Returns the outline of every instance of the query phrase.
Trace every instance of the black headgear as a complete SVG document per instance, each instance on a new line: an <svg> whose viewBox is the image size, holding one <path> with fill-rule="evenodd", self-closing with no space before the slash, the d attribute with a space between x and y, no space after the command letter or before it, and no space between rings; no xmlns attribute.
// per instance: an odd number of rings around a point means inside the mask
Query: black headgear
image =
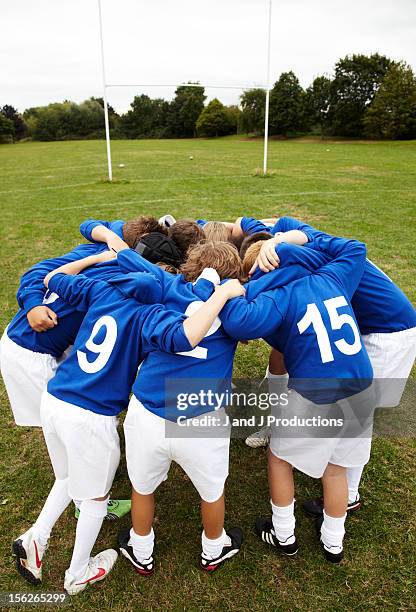
<svg viewBox="0 0 416 612"><path fill-rule="evenodd" d="M147 260L153 263L163 262L178 268L182 262L182 255L175 243L172 239L158 232L152 232L141 237L133 249Z"/></svg>

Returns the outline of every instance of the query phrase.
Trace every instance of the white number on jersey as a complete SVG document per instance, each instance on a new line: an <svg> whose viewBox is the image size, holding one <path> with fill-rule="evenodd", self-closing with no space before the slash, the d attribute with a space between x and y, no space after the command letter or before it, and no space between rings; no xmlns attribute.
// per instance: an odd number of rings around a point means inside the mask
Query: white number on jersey
<svg viewBox="0 0 416 612"><path fill-rule="evenodd" d="M85 345L88 350L97 355L96 359L92 362L88 361L87 355L84 351L78 350L77 355L79 365L82 370L87 373L96 373L105 367L110 357L117 338L117 324L114 318L110 316L104 316L97 320ZM105 337L101 343L97 343L93 340L104 326L105 328Z"/></svg>
<svg viewBox="0 0 416 612"><path fill-rule="evenodd" d="M196 346L193 350L184 352L180 352L176 354L193 357L199 359L207 359L208 350L205 348L200 346ZM205 303L201 301L195 301L189 304L184 314L189 317L196 313ZM221 327L221 320L217 316L207 333L205 337L211 336L213 334Z"/></svg>
<svg viewBox="0 0 416 612"><path fill-rule="evenodd" d="M354 339L352 344L347 343L345 339L341 339L334 342L339 351L346 355L353 355L358 353L362 347L359 331L353 317L348 314L339 314L338 309L349 304L343 295L323 301L324 305L328 312L332 330L339 330L344 325L349 325L353 331ZM310 303L307 307L305 315L297 324L300 335L312 325L317 337L318 346L320 351L322 362L326 363L334 361L334 357L329 336L321 315L320 311L315 303Z"/></svg>
<svg viewBox="0 0 416 612"><path fill-rule="evenodd" d="M59 295L53 292L46 291L42 304L45 305L53 303L57 300L59 299Z"/></svg>

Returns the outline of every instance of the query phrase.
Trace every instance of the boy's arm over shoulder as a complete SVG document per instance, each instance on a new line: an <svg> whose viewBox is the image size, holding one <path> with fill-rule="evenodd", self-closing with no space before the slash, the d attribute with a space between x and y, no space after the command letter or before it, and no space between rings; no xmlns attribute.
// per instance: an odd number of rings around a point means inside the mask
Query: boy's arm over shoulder
<svg viewBox="0 0 416 612"><path fill-rule="evenodd" d="M183 326L186 316L177 312L171 310L167 310L163 305L158 304L150 306L141 306L141 311L140 316L145 318L141 330L141 337L144 352L148 352L160 350L165 352L176 353L189 351L193 348L186 335Z"/></svg>
<svg viewBox="0 0 416 612"><path fill-rule="evenodd" d="M366 260L366 245L356 240L340 238L321 233L323 234L316 235L311 245L312 248L319 250L330 256L332 260L320 269L319 273L323 275L329 276L343 287L348 298L351 299L356 290L364 272L364 268Z"/></svg>
<svg viewBox="0 0 416 612"><path fill-rule="evenodd" d="M116 291L105 282L100 280L88 278L84 275L80 274L74 276L60 273L56 273L49 281L49 290L56 293L65 301L81 312L86 312L93 301L102 298L107 291Z"/></svg>
<svg viewBox="0 0 416 612"><path fill-rule="evenodd" d="M256 299L249 302L246 298L234 298L227 303L222 310L219 316L223 327L226 333L231 337L237 340L249 340L263 337L272 333L278 328L282 321L283 317L281 312L277 305L278 290L261 293Z"/></svg>
<svg viewBox="0 0 416 612"><path fill-rule="evenodd" d="M263 232L271 234L271 228L259 220L253 217L241 217L240 224L241 228L244 233L250 235L256 233Z"/></svg>
<svg viewBox="0 0 416 612"><path fill-rule="evenodd" d="M101 220L89 219L81 223L79 230L82 236L87 240L91 242L98 242L92 235L93 230L97 227L101 226L112 231L117 234L121 238L123 238L122 229L124 225L124 221L120 220L110 222Z"/></svg>
<svg viewBox="0 0 416 612"><path fill-rule="evenodd" d="M27 313L33 308L43 304L43 300L45 293L45 288L43 281L46 275L53 270L60 266L83 258L96 252L96 246L92 244L83 244L78 246L68 253L60 257L47 259L38 263L33 266L22 275L19 288L16 295L17 301L20 307Z"/></svg>

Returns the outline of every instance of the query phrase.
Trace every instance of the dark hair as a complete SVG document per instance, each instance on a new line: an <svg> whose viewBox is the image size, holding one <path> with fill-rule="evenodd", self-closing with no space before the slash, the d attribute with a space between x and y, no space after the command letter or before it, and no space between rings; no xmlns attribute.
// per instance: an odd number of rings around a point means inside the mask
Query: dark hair
<svg viewBox="0 0 416 612"><path fill-rule="evenodd" d="M184 219L176 222L168 229L168 235L176 244L181 252L184 260L185 260L188 249L193 245L198 243L205 237L203 231L197 223L191 220Z"/></svg>
<svg viewBox="0 0 416 612"><path fill-rule="evenodd" d="M258 232L244 238L239 251L241 259L244 259L246 253L249 247L259 241L265 241L274 237L271 234L266 232Z"/></svg>
<svg viewBox="0 0 416 612"><path fill-rule="evenodd" d="M130 248L134 248L139 240L143 235L155 232L158 232L166 236L168 235L168 230L164 226L160 225L157 219L152 216L145 216L143 215L125 223L122 230L124 241L128 244Z"/></svg>

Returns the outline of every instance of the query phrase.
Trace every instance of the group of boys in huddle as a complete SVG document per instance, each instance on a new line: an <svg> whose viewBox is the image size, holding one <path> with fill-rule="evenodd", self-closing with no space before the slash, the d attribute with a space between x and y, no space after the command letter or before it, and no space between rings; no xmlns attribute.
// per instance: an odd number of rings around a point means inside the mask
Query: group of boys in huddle
<svg viewBox="0 0 416 612"><path fill-rule="evenodd" d="M287 390L288 406L280 409L285 415L348 414L338 434L317 436L302 428L287 436L278 428L265 428L246 439L250 446L268 445L271 515L255 520L256 535L283 554L293 556L298 550L295 528L293 468L322 481L324 497L306 501L303 508L315 517L318 535L326 560L338 564L342 559L346 516L361 506L359 485L363 468L370 458L373 409L398 405L416 355L416 311L405 295L366 255L366 247L360 241L331 236L291 217L264 219L242 217L233 222L178 220L167 214L159 220L145 215L128 222L87 220L79 228L86 241L63 256L42 261L23 274L17 294L18 310L0 340L0 366L16 425L41 426L56 480L35 523L12 543L19 573L33 585L42 582L42 565L52 528L72 501L76 505L77 526L71 561L64 578L64 588L71 596L108 576L119 554L112 548L90 556L105 517L118 516L130 510L129 502L108 499L120 458L118 416L127 409L124 425L127 467L132 487L131 508L132 527L119 532L118 549L140 575L149 576L155 572L154 492L167 477L172 459L184 469L201 498L202 531L200 568L211 573L238 553L244 539L240 527L225 529L224 488L229 468L230 425L217 436L184 436L180 430L172 389L190 380L213 393L232 380L233 362L238 342L262 338L272 347L266 374L270 390ZM203 404L190 406L185 415L187 419L197 419L215 408ZM354 419L360 424L358 433L350 424Z"/></svg>

